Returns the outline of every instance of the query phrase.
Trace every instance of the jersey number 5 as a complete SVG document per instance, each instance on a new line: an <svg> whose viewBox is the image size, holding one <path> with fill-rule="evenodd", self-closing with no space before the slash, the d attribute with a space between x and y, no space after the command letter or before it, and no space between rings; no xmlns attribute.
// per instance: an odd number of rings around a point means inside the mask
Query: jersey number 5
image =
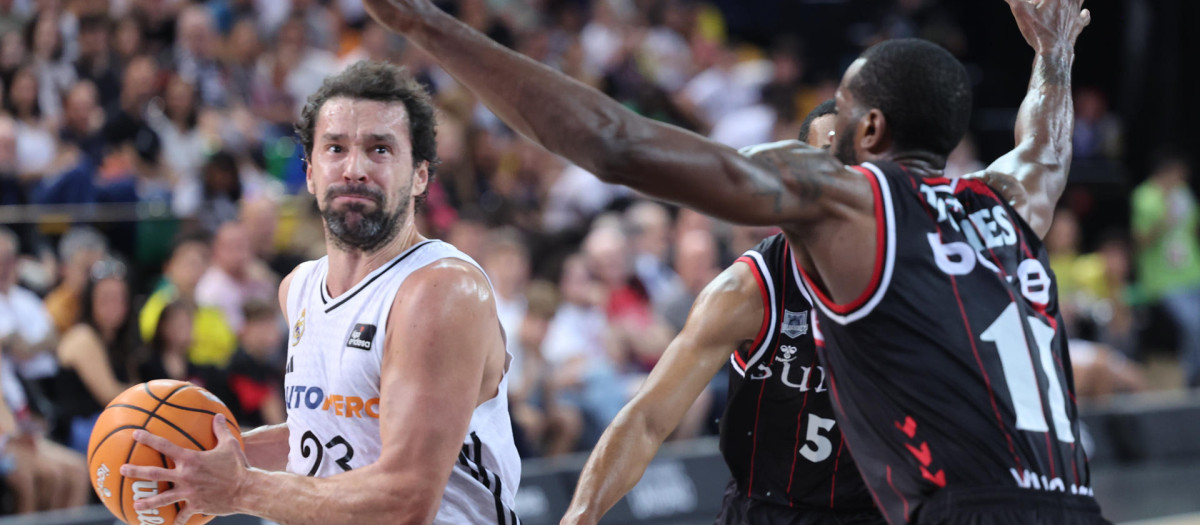
<svg viewBox="0 0 1200 525"><path fill-rule="evenodd" d="M1001 314L980 336L981 341L994 343L997 348L1006 382L1016 415L1016 428L1028 431L1049 432L1041 400L1042 393L1034 367L1034 361L1025 336L1025 331L1016 303L1010 303ZM1058 440L1067 443L1074 443L1075 439L1066 410L1066 397L1057 373L1051 346L1055 333L1054 329L1036 317L1027 317L1028 325L1037 345L1038 363L1047 379L1048 401Z"/></svg>
<svg viewBox="0 0 1200 525"><path fill-rule="evenodd" d="M799 449L799 454L811 462L816 463L829 458L833 450L832 444L829 439L821 434L822 429L827 432L835 426L836 420L823 418L815 414L809 413L806 437L807 443Z"/></svg>

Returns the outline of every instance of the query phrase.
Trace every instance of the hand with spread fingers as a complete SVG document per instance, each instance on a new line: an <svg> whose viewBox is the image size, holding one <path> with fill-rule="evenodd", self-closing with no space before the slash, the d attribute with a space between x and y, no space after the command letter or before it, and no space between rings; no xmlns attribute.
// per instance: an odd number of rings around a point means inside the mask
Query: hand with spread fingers
<svg viewBox="0 0 1200 525"><path fill-rule="evenodd" d="M1081 8L1085 0L1006 0L1010 7L1021 31L1027 43L1040 53L1054 50L1055 46L1063 45L1073 47L1078 36L1091 20L1090 10Z"/></svg>
<svg viewBox="0 0 1200 525"><path fill-rule="evenodd" d="M364 0L363 4L366 11L369 15L382 25L395 32L403 34L411 30L418 21L432 13L440 11L430 0Z"/></svg>
<svg viewBox="0 0 1200 525"><path fill-rule="evenodd" d="M215 447L207 451L185 449L161 437L143 430L134 431L133 437L136 441L161 453L174 462L174 468L142 466L127 464L121 467L121 474L129 478L172 483L172 488L153 496L137 501L134 506L137 511L153 509L180 502L186 503L175 520L176 525L184 525L194 514L225 515L235 513L235 499L248 471L248 462L235 437L229 429L224 416L219 414L213 418L213 431L219 440Z"/></svg>

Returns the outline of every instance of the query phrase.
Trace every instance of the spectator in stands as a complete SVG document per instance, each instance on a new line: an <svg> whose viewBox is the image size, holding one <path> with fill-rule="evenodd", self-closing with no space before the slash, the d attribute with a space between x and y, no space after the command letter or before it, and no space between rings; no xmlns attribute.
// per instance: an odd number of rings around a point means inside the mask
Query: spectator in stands
<svg viewBox="0 0 1200 525"><path fill-rule="evenodd" d="M243 308L248 301L255 300L270 301L276 291L269 275L264 275L263 266L255 257L250 245L249 235L246 228L238 222L227 222L218 229L213 242L212 264L201 278L196 287L196 298L199 305L217 307L223 312L227 323L236 333L243 328Z"/></svg>
<svg viewBox="0 0 1200 525"><path fill-rule="evenodd" d="M555 456L573 452L583 430L582 415L576 406L559 403L557 394L554 390L546 360L542 356L541 349L558 305L558 294L553 284L545 281L535 281L530 284L527 291L528 307L515 335L524 351L524 359L510 381L509 398L514 423L521 430L527 444L532 445L544 456ZM527 448L523 453L531 455Z"/></svg>
<svg viewBox="0 0 1200 525"><path fill-rule="evenodd" d="M77 226L68 231L59 241L59 257L61 272L61 280L58 286L45 297L45 305L51 316L57 333L64 333L79 320L83 291L86 286L90 270L94 264L105 257L107 253L107 244L103 236L93 228L85 226Z"/></svg>
<svg viewBox="0 0 1200 525"><path fill-rule="evenodd" d="M22 66L17 69L8 84L8 90L4 99L5 109L17 122L17 174L25 180L38 180L50 166L57 151L57 143L52 122L45 118L39 99L40 95L39 79L35 70L30 66Z"/></svg>
<svg viewBox="0 0 1200 525"><path fill-rule="evenodd" d="M238 204L243 194L243 188L236 159L228 151L218 151L208 158L201 170L198 207L191 204L181 205L180 212L190 208L207 232L215 232L224 224L237 219ZM185 185L181 197L191 203L196 197L192 190Z"/></svg>
<svg viewBox="0 0 1200 525"><path fill-rule="evenodd" d="M254 18L246 17L239 20L235 23L229 33L225 43L225 66L229 74L230 104L234 106L250 106L253 99L255 80L259 74L258 69L262 52L262 45Z"/></svg>
<svg viewBox="0 0 1200 525"><path fill-rule="evenodd" d="M216 141L213 133L206 133L200 128L201 110L196 85L180 74L173 74L168 78L161 107L153 104L147 118L148 123L159 137L165 150L171 152L164 160L178 178L174 189L179 201L185 188L194 195L198 194L199 174L212 144ZM193 202L189 205L176 204L172 207L185 216L191 216L199 202Z"/></svg>
<svg viewBox="0 0 1200 525"><path fill-rule="evenodd" d="M6 348L3 352L4 361L0 361L0 473L7 487L12 493L16 512L22 514L43 510L58 509L84 505L90 493L86 461L82 455L46 438L42 429L31 415L21 383L13 372Z"/></svg>
<svg viewBox="0 0 1200 525"><path fill-rule="evenodd" d="M108 116L103 128L103 136L107 139L109 148L115 149L136 135L140 129L146 128L146 112L149 104L158 93L158 66L151 56L139 55L131 57L123 71L120 97L116 107L106 108Z"/></svg>
<svg viewBox="0 0 1200 525"><path fill-rule="evenodd" d="M220 107L226 105L228 98L228 90L225 84L226 76L217 54L219 41L211 11L207 6L195 4L184 7L176 19L176 33L169 61L174 65L178 75L183 82L194 88L199 99L206 105Z"/></svg>
<svg viewBox="0 0 1200 525"><path fill-rule="evenodd" d="M60 28L58 17L54 11L45 11L35 16L25 27L25 46L30 52L30 63L38 79L39 90L38 99L42 114L55 121L62 115L62 98L76 80L76 73L74 68L64 55L64 44Z"/></svg>
<svg viewBox="0 0 1200 525"><path fill-rule="evenodd" d="M121 90L121 79L116 57L109 42L112 35L112 22L103 14L80 16L79 23L79 54L75 62L76 75L81 80L87 80L94 84L97 93L99 106L103 109L117 104Z"/></svg>
<svg viewBox="0 0 1200 525"><path fill-rule="evenodd" d="M605 287L589 272L585 256L577 253L564 260L560 285L562 301L547 329L541 352L546 362L549 388L553 396L552 402L566 410L579 410L586 421L584 445L594 442L602 431L631 396L632 386L620 372L619 367L610 348L613 342L604 308L608 295Z"/></svg>
<svg viewBox="0 0 1200 525"><path fill-rule="evenodd" d="M92 165L100 166L105 154L105 139L100 133L103 120L103 113L99 106L98 94L95 84L89 80L81 80L72 86L67 93L64 102L63 122L58 136L63 144L73 146L80 153L86 156L86 161Z"/></svg>
<svg viewBox="0 0 1200 525"><path fill-rule="evenodd" d="M674 329L653 311L645 285L632 272L632 258L626 238L619 228L602 225L593 230L584 241L584 252L588 267L606 289L605 309L613 337L615 357L620 371L640 374L649 372L676 333Z"/></svg>
<svg viewBox="0 0 1200 525"><path fill-rule="evenodd" d="M139 324L142 341L149 342L155 337L162 312L168 304L178 301L195 305L197 284L209 267L210 255L209 242L207 236L194 234L181 237L176 243L169 258L164 266L163 281L146 301L139 315ZM224 365L236 350L236 334L227 323L224 312L219 307L202 305L195 308L192 318L191 345L188 354L190 362L201 365Z"/></svg>
<svg viewBox="0 0 1200 525"><path fill-rule="evenodd" d="M86 452L92 428L104 406L136 380L134 356L138 346L131 308L129 284L124 264L107 258L95 264L91 270L89 282L85 290L80 321L63 335L57 347L57 355L60 367L55 384L55 394L60 412L61 436L70 447L79 452Z"/></svg>
<svg viewBox="0 0 1200 525"><path fill-rule="evenodd" d="M672 233L672 220L667 210L663 205L653 201L640 201L629 208L625 214L626 229L632 244L634 273L639 281L644 284L652 303L659 305L669 297L677 294L681 284L678 277L669 264Z"/></svg>
<svg viewBox="0 0 1200 525"><path fill-rule="evenodd" d="M159 316L153 337L138 356L137 373L137 380L142 382L158 379L170 379L193 382L212 391L210 381L218 376L216 368L193 364L188 357L194 331L193 321L195 310L194 305L184 300L178 300L165 306Z"/></svg>
<svg viewBox="0 0 1200 525"><path fill-rule="evenodd" d="M1200 239L1200 210L1188 184L1191 169L1187 158L1177 154L1168 154L1159 159L1150 177L1135 189L1132 196L1132 226L1138 250L1137 263L1138 284L1147 301L1160 303L1178 328L1179 347L1187 386L1200 388Z"/></svg>
<svg viewBox="0 0 1200 525"><path fill-rule="evenodd" d="M0 347L5 357L3 366L14 366L20 376L28 380L35 380L53 376L56 370L56 364L50 352L55 346L56 336L52 320L41 298L32 292L18 285L17 273L18 239L11 230L0 226Z"/></svg>
<svg viewBox="0 0 1200 525"><path fill-rule="evenodd" d="M705 286L721 272L718 256L718 248L715 238L709 230L694 229L680 235L675 248L674 269L682 284L673 296L663 302L659 314L669 322L676 331L681 330L693 303Z"/></svg>
<svg viewBox="0 0 1200 525"><path fill-rule="evenodd" d="M0 113L0 205L25 204L28 196L22 181L18 176L17 169L17 125L14 119L7 115Z"/></svg>
<svg viewBox="0 0 1200 525"><path fill-rule="evenodd" d="M279 218L277 209L279 204L276 200L266 196L243 198L238 221L246 227L256 260L266 265L268 270L273 274L273 279L277 279L279 275L286 275L306 259L289 251L280 251L276 240Z"/></svg>
<svg viewBox="0 0 1200 525"><path fill-rule="evenodd" d="M278 305L262 301L251 301L245 304L244 313L245 322L239 336L239 347L225 372L229 397L226 402L241 426L245 428L284 423L286 414L282 393L285 368L282 351L286 332L280 321Z"/></svg>

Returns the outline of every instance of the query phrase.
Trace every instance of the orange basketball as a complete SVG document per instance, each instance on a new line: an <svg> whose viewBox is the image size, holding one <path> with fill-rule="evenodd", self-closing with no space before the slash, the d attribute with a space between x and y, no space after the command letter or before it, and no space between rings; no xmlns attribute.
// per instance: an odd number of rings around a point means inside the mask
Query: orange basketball
<svg viewBox="0 0 1200 525"><path fill-rule="evenodd" d="M224 414L232 432L241 444L240 429L227 407L214 395L204 389L187 382L171 380L156 380L131 387L114 399L101 414L92 431L87 458L94 489L101 500L117 518L130 525L149 525L172 524L184 504L180 503L140 512L134 509L133 502L170 489L172 483L127 479L119 473L123 464L172 468L173 461L156 451L133 440L132 433L138 429L144 429L168 440L181 447L196 450L209 450L218 443L212 429L212 418L218 413ZM199 525L212 520L211 516L197 515L188 520L188 525Z"/></svg>

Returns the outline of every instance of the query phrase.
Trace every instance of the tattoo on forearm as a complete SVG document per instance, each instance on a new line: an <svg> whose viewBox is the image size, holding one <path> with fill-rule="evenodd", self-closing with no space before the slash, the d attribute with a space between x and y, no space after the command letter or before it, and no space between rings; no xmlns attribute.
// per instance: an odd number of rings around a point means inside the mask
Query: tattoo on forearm
<svg viewBox="0 0 1200 525"><path fill-rule="evenodd" d="M753 195L773 198L773 210L777 213L782 211L782 200L785 189L796 197L802 205L808 205L820 199L824 193L827 180L821 173L827 169L828 160L814 155L799 154L793 151L779 150L769 150L755 155L754 160L770 170L776 176L768 180L756 179L755 184L758 188Z"/></svg>

